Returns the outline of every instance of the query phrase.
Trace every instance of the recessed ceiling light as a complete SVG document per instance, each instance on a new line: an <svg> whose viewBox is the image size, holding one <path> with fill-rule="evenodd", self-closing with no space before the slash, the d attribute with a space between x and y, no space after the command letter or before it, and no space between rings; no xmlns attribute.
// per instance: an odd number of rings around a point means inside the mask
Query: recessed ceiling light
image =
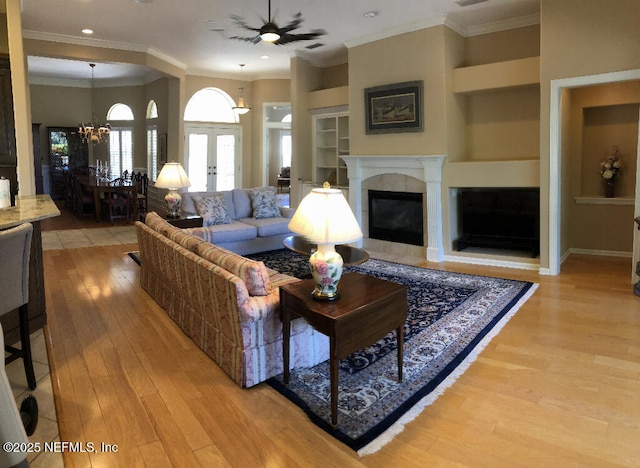
<svg viewBox="0 0 640 468"><path fill-rule="evenodd" d="M85 34L90 35L94 33L95 32L91 29L87 28L83 29L82 28L82 33Z"/></svg>
<svg viewBox="0 0 640 468"><path fill-rule="evenodd" d="M271 58L267 55L263 55L262 54L261 59L268 59Z"/></svg>
<svg viewBox="0 0 640 468"><path fill-rule="evenodd" d="M377 11L367 11L363 13L363 16L368 19L374 18L374 17L378 16L379 12Z"/></svg>

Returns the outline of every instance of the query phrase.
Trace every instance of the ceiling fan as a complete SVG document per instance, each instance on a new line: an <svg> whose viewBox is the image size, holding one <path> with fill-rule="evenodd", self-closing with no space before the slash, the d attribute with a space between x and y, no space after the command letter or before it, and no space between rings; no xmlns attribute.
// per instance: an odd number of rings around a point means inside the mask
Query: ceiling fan
<svg viewBox="0 0 640 468"><path fill-rule="evenodd" d="M268 21L261 17L263 24L261 27L257 28L249 26L242 17L232 14L231 18L238 26L249 31L253 31L258 34L250 37L236 36L229 37L229 39L235 39L257 44L263 41L277 45L281 45L299 41L312 40L326 34L326 31L319 29L315 29L308 33L291 33L292 30L298 29L304 20L300 12L295 14L291 22L283 27L278 27L271 15L271 0L268 0Z"/></svg>

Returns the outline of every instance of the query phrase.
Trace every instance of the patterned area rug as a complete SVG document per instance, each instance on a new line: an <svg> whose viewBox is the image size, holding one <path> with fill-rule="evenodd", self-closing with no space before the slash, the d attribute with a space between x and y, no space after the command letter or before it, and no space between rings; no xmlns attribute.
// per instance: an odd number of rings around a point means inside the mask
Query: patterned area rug
<svg viewBox="0 0 640 468"><path fill-rule="evenodd" d="M405 324L404 381L397 383L397 361L395 337L392 333L371 346L340 362L338 424L334 429L330 424L330 386L328 361L310 368L291 369L291 382L285 387L281 375L267 381L270 385L304 410L314 423L362 455L375 452L390 440L426 406L430 404L465 371L478 354L533 293L538 285L527 282L461 274L404 265L372 259L361 265L348 267L347 271L359 272L406 285L408 290L408 318ZM308 275L307 258L285 250L280 250L249 256L278 271L299 277Z"/></svg>

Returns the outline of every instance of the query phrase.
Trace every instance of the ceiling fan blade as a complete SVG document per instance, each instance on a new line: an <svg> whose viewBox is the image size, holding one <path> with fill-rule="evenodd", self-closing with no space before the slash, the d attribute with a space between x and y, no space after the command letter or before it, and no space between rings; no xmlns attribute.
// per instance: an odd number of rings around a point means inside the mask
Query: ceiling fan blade
<svg viewBox="0 0 640 468"><path fill-rule="evenodd" d="M280 28L281 33L287 33L300 27L300 25L305 21L302 17L301 13L296 13L298 14L294 15L294 19L284 27Z"/></svg>
<svg viewBox="0 0 640 468"><path fill-rule="evenodd" d="M230 17L236 24L238 26L244 29L252 31L259 32L261 28L255 28L248 25L242 17L235 15L231 15Z"/></svg>
<svg viewBox="0 0 640 468"><path fill-rule="evenodd" d="M260 43L261 39L259 35L253 37L233 36L227 37L227 39L229 39L238 40L255 44Z"/></svg>
<svg viewBox="0 0 640 468"><path fill-rule="evenodd" d="M309 40L312 40L326 34L326 31L317 29L309 33L293 34L284 34L273 44L281 45L293 42Z"/></svg>

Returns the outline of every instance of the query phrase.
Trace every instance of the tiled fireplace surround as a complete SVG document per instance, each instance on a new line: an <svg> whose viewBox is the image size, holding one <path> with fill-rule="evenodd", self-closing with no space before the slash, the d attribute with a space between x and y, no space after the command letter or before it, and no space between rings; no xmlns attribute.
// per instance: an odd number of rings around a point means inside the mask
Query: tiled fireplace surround
<svg viewBox="0 0 640 468"><path fill-rule="evenodd" d="M402 256L416 257L436 262L443 261L444 255L442 232L442 204L441 193L442 167L445 156L439 155L364 156L364 155L342 157L347 165L349 184L349 202L363 230L364 238L360 245L366 249ZM376 190L421 193L425 202L423 208L423 224L426 228L424 246L417 246L368 238L368 193L370 189Z"/></svg>

